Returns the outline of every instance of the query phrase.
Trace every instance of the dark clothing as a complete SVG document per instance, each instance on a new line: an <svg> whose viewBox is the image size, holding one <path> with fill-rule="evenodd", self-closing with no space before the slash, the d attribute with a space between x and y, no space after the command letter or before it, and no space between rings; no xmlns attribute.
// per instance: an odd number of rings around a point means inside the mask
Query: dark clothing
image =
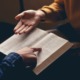
<svg viewBox="0 0 80 80"><path fill-rule="evenodd" d="M14 72L16 72L14 71L18 69L18 66L20 68L21 67L25 67L25 65L21 57L22 56L20 56L17 54L13 52L8 55L1 61L0 66L0 80L7 80L8 77L11 77L11 74L14 74L12 73L16 74ZM2 54L2 53L1 52L1 54Z"/></svg>
<svg viewBox="0 0 80 80"><path fill-rule="evenodd" d="M66 24L59 26L58 29L63 35L64 33L64 37L65 35L69 41L72 42L80 42L80 31L77 30L77 31L74 29L70 23L66 23Z"/></svg>
<svg viewBox="0 0 80 80"><path fill-rule="evenodd" d="M0 22L0 43L1 43L14 34L13 29L15 25L3 22Z"/></svg>

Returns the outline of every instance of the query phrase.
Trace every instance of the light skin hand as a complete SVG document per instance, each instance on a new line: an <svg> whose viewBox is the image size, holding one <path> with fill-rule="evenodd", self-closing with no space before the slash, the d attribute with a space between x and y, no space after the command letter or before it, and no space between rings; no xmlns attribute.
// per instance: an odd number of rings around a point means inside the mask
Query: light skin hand
<svg viewBox="0 0 80 80"><path fill-rule="evenodd" d="M30 66L32 69L36 66L37 62L37 55L41 50L41 48L32 48L26 47L22 49L21 49L16 52L17 53L22 57L24 62L25 62L26 66ZM35 52L36 52L36 53L35 54Z"/></svg>
<svg viewBox="0 0 80 80"><path fill-rule="evenodd" d="M42 18L44 18L45 14L45 13L39 10L35 11L37 10L26 10L28 11L24 11L16 16L15 19L18 20L19 20L19 21L15 28L14 29L15 33L18 34L27 33L31 31L33 29L38 25Z"/></svg>

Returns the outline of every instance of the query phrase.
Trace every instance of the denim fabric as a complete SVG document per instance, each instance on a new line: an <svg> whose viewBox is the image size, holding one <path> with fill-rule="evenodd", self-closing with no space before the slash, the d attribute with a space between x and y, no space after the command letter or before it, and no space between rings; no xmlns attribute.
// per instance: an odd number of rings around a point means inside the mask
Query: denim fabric
<svg viewBox="0 0 80 80"><path fill-rule="evenodd" d="M17 54L13 52L11 53L4 58L0 64L0 80L4 80L2 79L7 80L8 75L10 78L12 73L12 75L13 75L15 71L15 68L16 70L19 66L22 67L20 66L24 67L25 66L23 61L21 57L22 56L20 56ZM17 67L17 68L16 69L16 67Z"/></svg>

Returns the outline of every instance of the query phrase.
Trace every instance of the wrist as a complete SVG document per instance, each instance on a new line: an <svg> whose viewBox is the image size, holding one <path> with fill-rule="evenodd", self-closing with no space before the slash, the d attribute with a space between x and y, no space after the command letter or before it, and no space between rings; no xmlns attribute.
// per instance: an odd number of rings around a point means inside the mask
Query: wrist
<svg viewBox="0 0 80 80"><path fill-rule="evenodd" d="M37 10L37 14L40 18L41 21L45 21L45 13L41 10Z"/></svg>

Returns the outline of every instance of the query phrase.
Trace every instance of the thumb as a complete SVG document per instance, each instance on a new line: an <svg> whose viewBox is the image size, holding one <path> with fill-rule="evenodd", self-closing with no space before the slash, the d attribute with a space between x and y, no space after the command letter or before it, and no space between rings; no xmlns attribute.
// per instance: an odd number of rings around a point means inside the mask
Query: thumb
<svg viewBox="0 0 80 80"><path fill-rule="evenodd" d="M21 13L16 16L15 17L16 20L20 20L24 15L24 12Z"/></svg>

